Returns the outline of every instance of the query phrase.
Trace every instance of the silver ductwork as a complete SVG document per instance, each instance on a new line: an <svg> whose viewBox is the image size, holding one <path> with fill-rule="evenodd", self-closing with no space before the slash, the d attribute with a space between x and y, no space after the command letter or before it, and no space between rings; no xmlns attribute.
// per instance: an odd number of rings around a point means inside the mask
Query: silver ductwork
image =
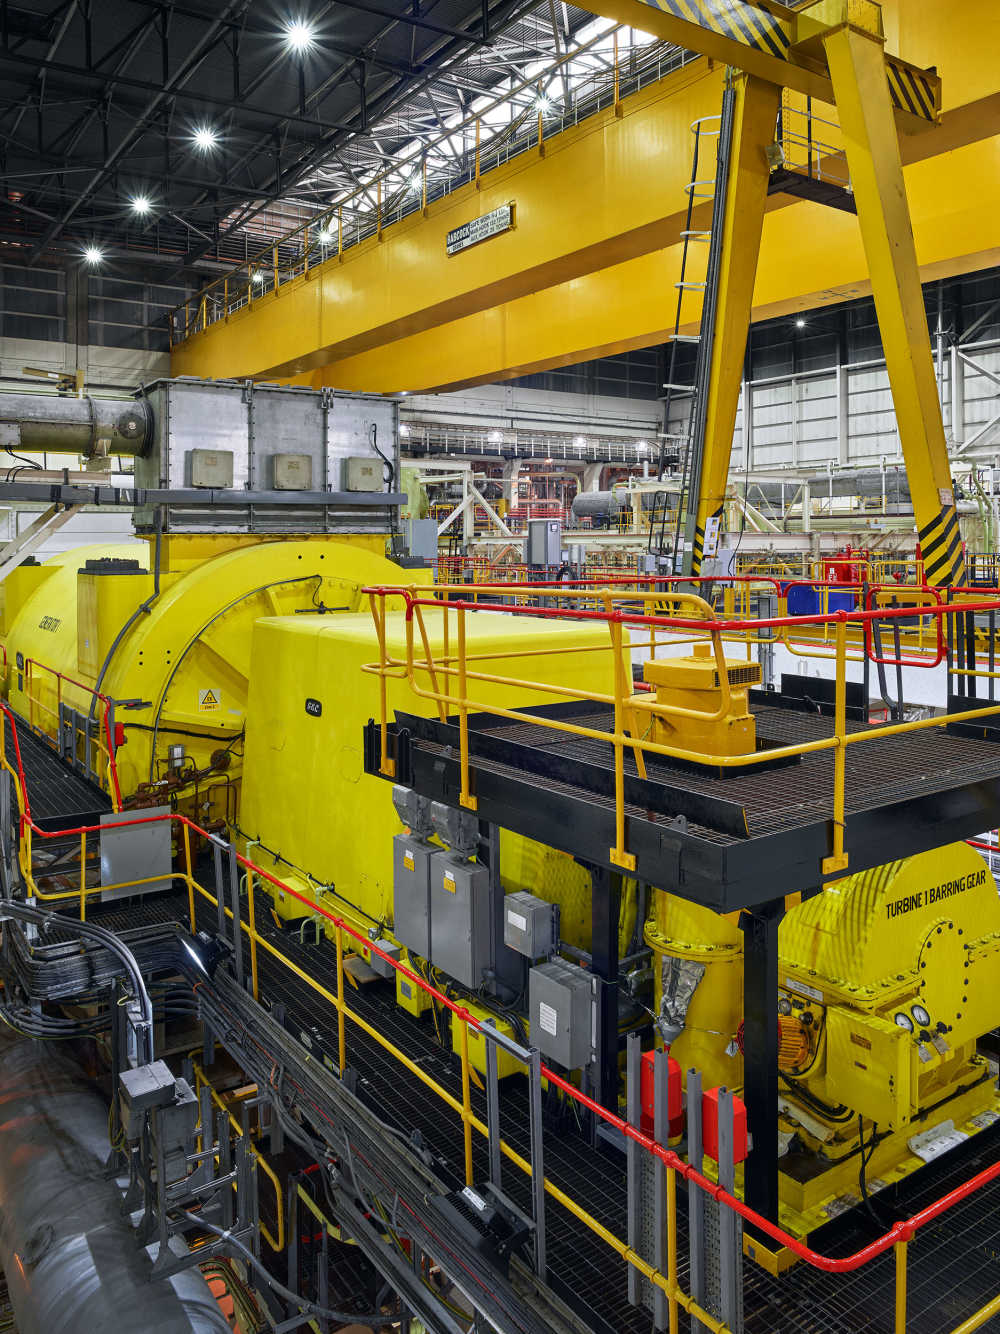
<svg viewBox="0 0 1000 1334"><path fill-rule="evenodd" d="M603 518L614 517L625 511L630 510L635 493L623 486L610 490L583 492L577 494L572 503L572 513L574 518L592 517ZM643 490L640 494L643 511L652 510L663 503L663 498L666 494L666 505L668 509L676 509L678 501L677 493L651 490Z"/></svg>
<svg viewBox="0 0 1000 1334"><path fill-rule="evenodd" d="M0 392L0 448L18 451L61 453L92 457L103 454L145 456L151 449L154 435L152 410L144 396L133 399L66 398L37 393L14 393Z"/></svg>
<svg viewBox="0 0 1000 1334"><path fill-rule="evenodd" d="M76 1064L55 1044L25 1040L0 1043L0 1258L20 1334L91 1334L108 1330L118 1334L227 1334L231 1328L197 1266L166 1279L151 1278L152 1260L122 1212L122 1196L103 1168L109 1151L107 1107Z"/></svg>

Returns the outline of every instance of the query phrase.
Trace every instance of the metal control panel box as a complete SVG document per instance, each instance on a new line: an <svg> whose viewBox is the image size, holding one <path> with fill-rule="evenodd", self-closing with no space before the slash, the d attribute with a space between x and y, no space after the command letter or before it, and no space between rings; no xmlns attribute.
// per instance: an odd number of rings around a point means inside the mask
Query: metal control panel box
<svg viewBox="0 0 1000 1334"><path fill-rule="evenodd" d="M529 1008L531 1041L543 1055L570 1069L578 1069L590 1063L592 1053L592 981L589 973L560 959L554 959L529 969Z"/></svg>
<svg viewBox="0 0 1000 1334"><path fill-rule="evenodd" d="M394 857L393 934L400 943L423 958L430 958L431 943L430 930L430 878L432 861L445 855L442 850L408 834L397 834L393 841Z"/></svg>
<svg viewBox="0 0 1000 1334"><path fill-rule="evenodd" d="M430 902L431 935L430 960L439 968L465 986L474 989L479 987L491 962L489 871L486 867L466 861L447 853L433 859L431 866Z"/></svg>
<svg viewBox="0 0 1000 1334"><path fill-rule="evenodd" d="M555 951L558 940L558 907L523 890L507 896L504 902L504 944L530 959L549 958Z"/></svg>
<svg viewBox="0 0 1000 1334"><path fill-rule="evenodd" d="M378 456L347 457L343 462L343 487L344 491L363 492L380 492L385 489L384 470L384 463Z"/></svg>
<svg viewBox="0 0 1000 1334"><path fill-rule="evenodd" d="M307 491L313 489L313 460L309 454L299 453L275 453L273 457L273 490L300 490Z"/></svg>
<svg viewBox="0 0 1000 1334"><path fill-rule="evenodd" d="M528 565L545 566L559 566L561 559L563 531L561 522L557 520L539 519L528 519L527 549L526 554Z"/></svg>
<svg viewBox="0 0 1000 1334"><path fill-rule="evenodd" d="M198 488L207 488L220 490L232 488L234 477L234 457L232 451L193 448L188 451L190 470L190 486Z"/></svg>

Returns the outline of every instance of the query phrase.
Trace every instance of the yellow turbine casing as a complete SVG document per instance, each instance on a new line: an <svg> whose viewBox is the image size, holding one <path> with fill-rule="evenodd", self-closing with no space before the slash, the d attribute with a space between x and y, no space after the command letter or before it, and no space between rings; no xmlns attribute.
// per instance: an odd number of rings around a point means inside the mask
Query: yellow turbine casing
<svg viewBox="0 0 1000 1334"><path fill-rule="evenodd" d="M42 566L14 571L20 585L8 591L4 613L4 639L9 665L9 700L14 709L51 735L55 731L57 691L53 668L85 686L96 687L115 701L130 701L131 708L118 707L115 718L125 726L127 742L118 752L119 779L125 803L164 776L166 747L183 743L188 763L205 770L214 754L229 747L228 768L208 795L201 784L196 816L202 823L234 814L229 787L239 779L240 735L245 724L253 624L260 618L315 608L321 601L336 614L358 610L365 583L399 581L401 569L384 557L384 537L329 536L298 539L197 536L164 538L159 594L153 597L152 550L145 542L80 548L51 557ZM139 559L145 574L80 573L87 561L103 557ZM90 708L91 694L64 681L61 698L84 712ZM183 790L173 796L189 806L191 793ZM117 636L128 625L126 632L108 657ZM29 659L42 666L26 668Z"/></svg>

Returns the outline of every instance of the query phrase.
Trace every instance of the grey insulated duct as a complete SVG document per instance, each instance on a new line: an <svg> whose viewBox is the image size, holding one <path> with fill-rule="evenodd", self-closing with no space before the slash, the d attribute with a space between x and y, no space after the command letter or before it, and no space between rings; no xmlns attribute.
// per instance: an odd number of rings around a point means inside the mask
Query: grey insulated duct
<svg viewBox="0 0 1000 1334"><path fill-rule="evenodd" d="M227 1334L231 1328L198 1268L187 1269L167 1280L151 1280L152 1261L121 1211L121 1193L103 1171L108 1152L107 1107L69 1056L54 1043L23 1040L0 1042L0 1258L20 1334L203 1334Z"/></svg>
<svg viewBox="0 0 1000 1334"><path fill-rule="evenodd" d="M151 448L153 437L153 415L147 400L141 397L134 400L86 398L62 398L49 394L2 392L0 396L0 448L18 451L64 453L88 457L105 452L117 455L145 456Z"/></svg>

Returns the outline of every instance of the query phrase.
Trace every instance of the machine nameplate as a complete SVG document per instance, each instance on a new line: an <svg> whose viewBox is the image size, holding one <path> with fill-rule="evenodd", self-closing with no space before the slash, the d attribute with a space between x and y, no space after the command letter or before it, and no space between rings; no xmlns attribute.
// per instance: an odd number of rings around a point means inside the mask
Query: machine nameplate
<svg viewBox="0 0 1000 1334"><path fill-rule="evenodd" d="M317 699L310 697L305 700L305 712L312 717L320 717L322 714L322 703Z"/></svg>
<svg viewBox="0 0 1000 1334"><path fill-rule="evenodd" d="M798 994L803 995L820 1003L824 1002L824 995L822 991L792 978L788 977L785 984L788 989Z"/></svg>
<svg viewBox="0 0 1000 1334"><path fill-rule="evenodd" d="M986 882L987 873L984 867L948 882L909 894L886 904L887 918L891 919L981 886Z"/></svg>
<svg viewBox="0 0 1000 1334"><path fill-rule="evenodd" d="M514 224L514 203L507 203L448 232L446 239L446 254L452 255L512 228Z"/></svg>

